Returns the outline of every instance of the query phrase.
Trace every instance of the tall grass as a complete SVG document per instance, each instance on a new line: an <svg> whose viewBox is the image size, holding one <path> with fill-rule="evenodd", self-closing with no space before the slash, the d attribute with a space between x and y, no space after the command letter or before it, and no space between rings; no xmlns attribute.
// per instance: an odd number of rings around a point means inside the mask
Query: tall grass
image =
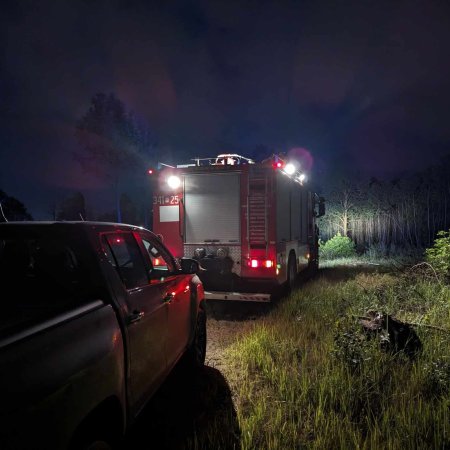
<svg viewBox="0 0 450 450"><path fill-rule="evenodd" d="M300 448L323 449L396 449L425 448L450 449L450 333L426 326L417 326L416 330L423 344L423 350L415 359L382 351L377 338L368 339L355 316L365 315L368 310L383 311L401 320L450 329L450 289L431 276L406 274L362 274L345 281L332 281L322 278L311 281L295 292L261 323L256 323L252 331L227 350L228 369L225 374L234 394L243 449L291 449Z"/></svg>

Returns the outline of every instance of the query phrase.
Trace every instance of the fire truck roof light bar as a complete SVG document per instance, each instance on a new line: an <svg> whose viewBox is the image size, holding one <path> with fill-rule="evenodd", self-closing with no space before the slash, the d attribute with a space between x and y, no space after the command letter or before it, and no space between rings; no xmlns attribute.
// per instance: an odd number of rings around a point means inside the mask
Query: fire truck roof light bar
<svg viewBox="0 0 450 450"><path fill-rule="evenodd" d="M254 164L256 162L249 158L236 154L220 154L214 157L200 158L194 158L190 160L194 161L196 166L209 165L238 165L244 163L250 164Z"/></svg>
<svg viewBox="0 0 450 450"><path fill-rule="evenodd" d="M174 166L167 164L159 162L158 161L158 166L162 166L170 168L175 168Z"/></svg>
<svg viewBox="0 0 450 450"><path fill-rule="evenodd" d="M279 169L284 174L288 176L296 182L302 185L306 180L306 175L299 170L297 170L298 162L286 161L282 159L279 155L274 154L272 157L274 162L273 165L275 169Z"/></svg>

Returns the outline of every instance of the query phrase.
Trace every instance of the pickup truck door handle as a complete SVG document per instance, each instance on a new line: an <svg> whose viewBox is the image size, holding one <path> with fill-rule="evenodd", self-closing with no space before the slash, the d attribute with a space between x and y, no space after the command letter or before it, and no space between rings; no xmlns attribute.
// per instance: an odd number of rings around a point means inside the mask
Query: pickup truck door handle
<svg viewBox="0 0 450 450"><path fill-rule="evenodd" d="M170 303L174 297L175 295L174 293L170 293L168 292L162 300L165 303Z"/></svg>
<svg viewBox="0 0 450 450"><path fill-rule="evenodd" d="M134 310L132 314L128 315L127 319L129 324L137 322L141 320L144 315L144 312L135 311Z"/></svg>

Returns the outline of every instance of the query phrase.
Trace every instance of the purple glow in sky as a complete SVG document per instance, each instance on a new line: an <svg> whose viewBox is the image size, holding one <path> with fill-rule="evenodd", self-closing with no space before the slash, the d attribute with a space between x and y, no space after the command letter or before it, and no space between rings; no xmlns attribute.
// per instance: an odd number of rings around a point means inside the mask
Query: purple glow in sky
<svg viewBox="0 0 450 450"><path fill-rule="evenodd" d="M354 173L389 177L423 168L449 151L450 129L447 123L450 112L450 62L447 51L450 40L450 3L428 1L328 2L251 0L247 2L192 1L150 2L134 0L57 2L48 0L6 0L0 6L1 59L0 86L0 188L23 201L35 215L42 216L50 202L79 189L96 206L107 184L84 173L73 159L75 122L86 112L92 95L98 92L113 92L151 127L158 139L157 153L167 159L185 161L196 156L211 156L228 151L257 158L264 148L301 154L316 180L350 170Z"/></svg>

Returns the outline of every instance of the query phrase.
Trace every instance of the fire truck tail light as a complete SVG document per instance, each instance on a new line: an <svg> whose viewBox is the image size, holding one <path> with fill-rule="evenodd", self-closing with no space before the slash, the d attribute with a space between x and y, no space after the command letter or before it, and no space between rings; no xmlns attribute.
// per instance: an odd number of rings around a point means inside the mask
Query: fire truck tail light
<svg viewBox="0 0 450 450"><path fill-rule="evenodd" d="M155 258L154 261L154 266L159 266L160 264L160 260L157 258Z"/></svg>
<svg viewBox="0 0 450 450"><path fill-rule="evenodd" d="M249 260L248 261L248 266L252 268L257 268L261 267L266 268L273 268L274 266L274 261L270 260L263 260L255 259L251 259Z"/></svg>

